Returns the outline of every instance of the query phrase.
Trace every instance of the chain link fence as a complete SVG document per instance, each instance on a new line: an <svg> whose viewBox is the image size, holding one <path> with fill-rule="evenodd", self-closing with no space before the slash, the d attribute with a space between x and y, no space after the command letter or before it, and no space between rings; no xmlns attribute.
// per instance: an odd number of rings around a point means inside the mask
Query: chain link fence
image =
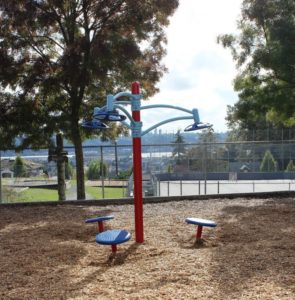
<svg viewBox="0 0 295 300"><path fill-rule="evenodd" d="M145 196L198 195L207 194L220 194L225 193L294 190L295 168L293 164L295 157L295 140L281 140L260 142L256 141L251 141L220 143L179 143L142 145L143 189ZM56 162L52 161L48 162L48 149L37 150L26 149L17 154L14 150L6 151L0 151L1 158L0 163L1 174L0 179L0 202L47 201L58 201L57 186L57 173ZM111 145L84 146L84 152L86 195L87 199L117 198L132 196L132 149L132 145ZM74 147L64 147L68 154L68 162L66 170L66 200L76 200L75 161ZM95 161L100 165L100 170L95 179L89 177L89 170Z"/></svg>

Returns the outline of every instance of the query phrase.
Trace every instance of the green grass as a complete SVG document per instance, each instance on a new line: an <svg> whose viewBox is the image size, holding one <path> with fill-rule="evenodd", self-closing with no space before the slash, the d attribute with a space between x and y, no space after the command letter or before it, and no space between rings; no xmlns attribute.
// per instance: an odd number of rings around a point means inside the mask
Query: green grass
<svg viewBox="0 0 295 300"><path fill-rule="evenodd" d="M121 198L125 197L125 188L116 188L106 187L104 188L105 196L104 198ZM102 188L100 187L93 187L90 186L86 187L86 193L90 195L95 199L103 199L102 190Z"/></svg>
<svg viewBox="0 0 295 300"><path fill-rule="evenodd" d="M3 195L3 203L31 202L55 201L58 201L58 194L57 190L52 189L34 188L29 188L24 191L19 193L8 191ZM121 198L125 197L125 188L120 188L104 187L104 199L117 198ZM103 199L102 187L92 187L86 186L86 193L94 199Z"/></svg>
<svg viewBox="0 0 295 300"><path fill-rule="evenodd" d="M8 202L28 202L57 201L58 199L58 194L57 190L51 189L31 188L29 188L24 191L20 193L16 196L15 200Z"/></svg>

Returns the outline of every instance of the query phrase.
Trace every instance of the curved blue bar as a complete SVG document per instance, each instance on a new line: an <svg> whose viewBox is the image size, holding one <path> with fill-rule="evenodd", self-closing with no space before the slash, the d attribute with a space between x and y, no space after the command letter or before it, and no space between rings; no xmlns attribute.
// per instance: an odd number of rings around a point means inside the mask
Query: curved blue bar
<svg viewBox="0 0 295 300"><path fill-rule="evenodd" d="M192 111L181 107L169 105L155 104L156 105L151 105L143 106L142 105L141 110L145 109L156 108L167 108L179 110L187 113L192 114Z"/></svg>
<svg viewBox="0 0 295 300"><path fill-rule="evenodd" d="M116 105L115 103L114 108L116 108L124 112L128 119L133 123L134 123L134 121L132 117L127 110L123 107L117 104Z"/></svg>
<svg viewBox="0 0 295 300"><path fill-rule="evenodd" d="M121 92L117 93L116 95L114 95L113 99L116 100L117 98L124 97L128 97L132 99L134 96L132 93L128 92Z"/></svg>
<svg viewBox="0 0 295 300"><path fill-rule="evenodd" d="M170 122L181 120L186 120L193 119L193 116L183 116L181 117L177 117L169 119L166 120L158 123L154 125L146 130L142 132L141 136L143 136L152 130L160 126Z"/></svg>

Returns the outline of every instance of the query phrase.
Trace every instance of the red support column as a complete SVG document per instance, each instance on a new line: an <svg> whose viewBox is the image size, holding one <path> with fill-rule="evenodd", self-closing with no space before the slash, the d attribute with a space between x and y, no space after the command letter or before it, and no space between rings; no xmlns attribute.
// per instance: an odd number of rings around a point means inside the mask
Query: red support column
<svg viewBox="0 0 295 300"><path fill-rule="evenodd" d="M142 162L141 137L133 137L133 165L134 187L134 198L135 220L135 238L137 243L144 243L143 218L143 210L142 187ZM132 82L132 94L140 94L140 87L138 82ZM140 122L140 110L132 110L132 116L135 122Z"/></svg>
<svg viewBox="0 0 295 300"><path fill-rule="evenodd" d="M98 221L98 228L99 232L103 232L104 230L104 226L102 221Z"/></svg>
<svg viewBox="0 0 295 300"><path fill-rule="evenodd" d="M197 228L197 232L196 237L197 240L200 240L202 235L202 228L204 227L199 225Z"/></svg>

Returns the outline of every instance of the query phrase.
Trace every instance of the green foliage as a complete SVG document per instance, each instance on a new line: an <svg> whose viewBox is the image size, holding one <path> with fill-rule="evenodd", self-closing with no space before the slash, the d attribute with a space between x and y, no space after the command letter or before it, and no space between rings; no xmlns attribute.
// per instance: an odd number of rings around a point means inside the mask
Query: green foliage
<svg viewBox="0 0 295 300"><path fill-rule="evenodd" d="M25 177L26 173L26 167L23 160L20 156L17 156L14 162L13 167L14 177Z"/></svg>
<svg viewBox="0 0 295 300"><path fill-rule="evenodd" d="M73 176L74 170L72 164L70 162L66 162L65 165L65 179L70 180Z"/></svg>
<svg viewBox="0 0 295 300"><path fill-rule="evenodd" d="M173 173L173 166L170 164L169 163L167 170L168 173Z"/></svg>
<svg viewBox="0 0 295 300"><path fill-rule="evenodd" d="M90 180L93 180L100 179L102 175L103 176L105 177L107 173L107 165L99 160L92 160L89 165L86 175L89 181Z"/></svg>
<svg viewBox="0 0 295 300"><path fill-rule="evenodd" d="M164 29L169 23L169 18L178 6L178 0L142 1L139 6L137 1L103 1L99 0L81 1L72 0L64 1L12 1L11 5L0 1L1 26L0 37L1 50L0 57L1 61L0 82L2 88L9 87L1 97L0 125L13 132L12 138L18 133L25 133L29 143L34 143L34 139L47 141L53 132L61 129L71 141L76 141L78 121L86 115L91 116L93 106L102 104L107 93L130 88L130 82L136 80L141 82L144 95L152 95L157 91L156 84L165 71L161 61L165 53L166 34ZM113 131L109 129L108 134L113 135ZM119 131L114 127L115 135ZM23 126L25 123L32 126ZM48 126L39 126L44 123Z"/></svg>
<svg viewBox="0 0 295 300"><path fill-rule="evenodd" d="M174 150L173 148L172 154L173 156L177 156L177 161L179 161L180 157L184 155L186 152L185 146L184 143L184 139L180 132L180 130L178 130L175 136L175 140L171 143L174 143L175 145Z"/></svg>
<svg viewBox="0 0 295 300"><path fill-rule="evenodd" d="M273 172L277 171L277 163L272 154L271 151L267 150L264 155L263 159L260 166L260 171L263 172Z"/></svg>
<svg viewBox="0 0 295 300"><path fill-rule="evenodd" d="M113 93L130 88L130 81L139 80L142 86L141 92L146 96L150 96L157 92L156 84L166 70L161 62L165 52L166 35L165 28L169 23L169 18L178 6L178 0L146 1L106 1L99 0L79 1L74 0L62 1L11 1L0 1L1 28L0 33L0 59L1 63L0 74L0 86L2 91L0 95L0 142L4 145L13 145L16 136L22 135L22 148L31 145L37 148L47 143L54 132L62 131L67 139L71 140L75 146L77 175L77 199L85 199L84 175L82 141L84 137L92 135L93 131L81 130L79 122L82 118L91 117L94 106L101 106L105 103L106 93ZM105 138L112 138L124 131L120 125L111 124L111 130L95 133Z"/></svg>
<svg viewBox="0 0 295 300"><path fill-rule="evenodd" d="M240 32L237 36L227 34L219 37L218 40L223 46L231 49L233 57L240 71L236 77L234 83L234 88L238 92L239 98L238 102L233 106L228 106L227 119L228 123L231 128L244 128L248 129L259 128L265 128L269 126L276 126L280 124L284 126L291 126L295 124L295 104L294 100L295 92L295 74L294 70L295 60L295 24L294 20L295 8L295 2L291 0L244 0L242 6L238 28Z"/></svg>
<svg viewBox="0 0 295 300"><path fill-rule="evenodd" d="M120 171L119 172L119 173L117 177L119 179L127 179L131 176L132 172L132 168L128 169L130 170Z"/></svg>
<svg viewBox="0 0 295 300"><path fill-rule="evenodd" d="M213 127L206 128L208 129L202 130L202 131L199 135L199 142L202 143L213 143L217 142L217 137L214 131Z"/></svg>
<svg viewBox="0 0 295 300"><path fill-rule="evenodd" d="M295 165L293 161L294 160L290 160L286 168L285 172L295 172Z"/></svg>

